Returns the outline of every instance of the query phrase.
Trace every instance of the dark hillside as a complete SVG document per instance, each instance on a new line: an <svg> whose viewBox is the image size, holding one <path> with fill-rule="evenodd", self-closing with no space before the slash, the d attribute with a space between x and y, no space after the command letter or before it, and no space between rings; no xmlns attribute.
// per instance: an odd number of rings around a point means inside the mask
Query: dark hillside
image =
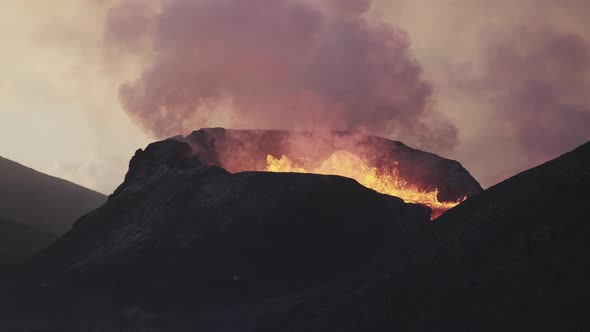
<svg viewBox="0 0 590 332"><path fill-rule="evenodd" d="M0 219L0 265L5 265L10 263L17 262L30 257L44 249L53 241L58 237L50 233L37 230L29 226L13 222L6 220Z"/></svg>
<svg viewBox="0 0 590 332"><path fill-rule="evenodd" d="M36 229L45 231L60 235L64 233L70 228L74 221L84 214L98 207L106 201L106 196L62 179L50 176L4 158L0 157L0 214L3 218L31 226Z"/></svg>

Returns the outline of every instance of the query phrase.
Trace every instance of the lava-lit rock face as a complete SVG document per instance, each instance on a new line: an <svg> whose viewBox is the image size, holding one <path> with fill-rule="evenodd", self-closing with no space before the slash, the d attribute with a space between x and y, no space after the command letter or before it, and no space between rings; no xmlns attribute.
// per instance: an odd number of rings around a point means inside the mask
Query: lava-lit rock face
<svg viewBox="0 0 590 332"><path fill-rule="evenodd" d="M287 156L293 160L305 161L314 166L318 166L336 152L344 150L357 156L369 166L379 168L395 166L400 176L408 182L432 190L437 189L440 201L456 201L473 195L483 189L479 184L460 163L426 152L411 148L400 142L377 137L350 132L337 131L333 132L294 132L274 130L231 130L220 128L210 128L196 131L186 137L175 137L189 143L195 157L208 164L217 165L231 172L250 171L261 171L267 168L266 162L269 155L276 157Z"/></svg>

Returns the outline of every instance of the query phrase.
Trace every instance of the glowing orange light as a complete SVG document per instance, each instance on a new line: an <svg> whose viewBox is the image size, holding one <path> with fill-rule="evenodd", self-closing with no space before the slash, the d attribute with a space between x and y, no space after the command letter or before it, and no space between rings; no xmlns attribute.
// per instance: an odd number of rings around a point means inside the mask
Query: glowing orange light
<svg viewBox="0 0 590 332"><path fill-rule="evenodd" d="M310 173L342 176L354 179L364 186L384 194L398 197L409 203L413 203L425 205L432 209L432 219L436 218L446 211L462 202L466 198L453 202L440 202L437 197L438 193L438 189L430 190L423 189L419 184L412 184L401 178L395 165L389 168L382 168L370 167L359 157L346 151L341 150L334 153L319 166L311 169L307 168L303 165L298 165L284 155L279 158L268 155L266 162L266 171L274 172Z"/></svg>

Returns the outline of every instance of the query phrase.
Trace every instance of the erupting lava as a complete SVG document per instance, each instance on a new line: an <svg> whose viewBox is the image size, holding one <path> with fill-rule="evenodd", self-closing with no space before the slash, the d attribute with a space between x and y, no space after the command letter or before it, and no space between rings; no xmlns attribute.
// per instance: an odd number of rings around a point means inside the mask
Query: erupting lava
<svg viewBox="0 0 590 332"><path fill-rule="evenodd" d="M437 189L431 190L425 189L418 185L409 183L400 176L395 164L388 168L369 167L360 157L346 151L341 150L335 152L318 167L310 167L291 161L285 154L278 159L268 154L266 162L266 171L275 172L312 173L318 174L337 175L354 179L364 186L384 194L398 197L409 203L415 203L425 205L432 209L432 219L436 218L446 211L462 202L465 198L459 200L455 202L440 202L437 197L438 193Z"/></svg>

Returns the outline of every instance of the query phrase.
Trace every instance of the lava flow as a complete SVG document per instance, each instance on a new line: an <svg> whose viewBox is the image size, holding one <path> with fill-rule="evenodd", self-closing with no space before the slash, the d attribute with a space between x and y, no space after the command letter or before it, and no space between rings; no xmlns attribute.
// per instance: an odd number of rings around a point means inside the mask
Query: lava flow
<svg viewBox="0 0 590 332"><path fill-rule="evenodd" d="M278 159L268 154L266 162L266 171L275 172L310 173L332 175L337 175L354 179L364 186L381 193L401 198L408 203L413 203L425 205L432 209L432 219L436 218L449 209L452 208L466 199L464 198L454 202L440 202L437 197L438 193L437 189L431 190L425 189L418 185L409 183L400 176L395 164L388 168L369 167L360 157L346 151L341 150L335 152L319 166L315 167L310 167L291 161L285 154Z"/></svg>

